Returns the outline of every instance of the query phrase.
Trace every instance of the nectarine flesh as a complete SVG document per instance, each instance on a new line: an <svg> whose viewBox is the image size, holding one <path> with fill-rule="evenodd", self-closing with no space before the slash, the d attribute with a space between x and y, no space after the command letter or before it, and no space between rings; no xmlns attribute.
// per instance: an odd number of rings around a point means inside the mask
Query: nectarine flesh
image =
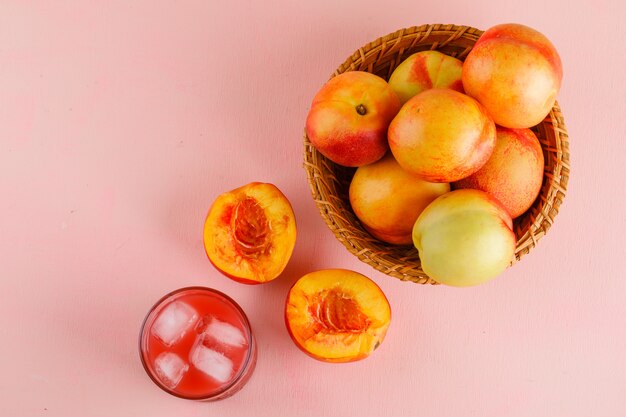
<svg viewBox="0 0 626 417"><path fill-rule="evenodd" d="M299 279L290 290L286 302L285 315L286 327L295 344L304 352L315 359L328 362L347 362L360 360L368 356L382 343L391 319L391 312L389 304L381 289L370 279L353 271L337 269L312 272Z"/></svg>
<svg viewBox="0 0 626 417"><path fill-rule="evenodd" d="M220 195L215 201L209 211L204 228L204 244L207 255L214 266L227 276L237 281L248 284L257 284L270 281L278 277L287 265L295 245L296 235L296 226L294 213L288 200L275 185L255 182Z"/></svg>

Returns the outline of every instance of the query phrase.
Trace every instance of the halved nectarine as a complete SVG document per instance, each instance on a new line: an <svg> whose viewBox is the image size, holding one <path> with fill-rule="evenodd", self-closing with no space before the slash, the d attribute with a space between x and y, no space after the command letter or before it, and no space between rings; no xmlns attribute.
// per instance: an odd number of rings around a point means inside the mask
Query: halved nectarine
<svg viewBox="0 0 626 417"><path fill-rule="evenodd" d="M368 278L356 272L342 269L313 271L299 279L290 290L286 301L285 316L286 326L292 339L301 350L315 359L328 362L349 362L363 359L371 354L383 341L391 319L391 311L388 301L380 288Z"/></svg>
<svg viewBox="0 0 626 417"><path fill-rule="evenodd" d="M277 187L272 184L254 182L220 195L213 204L207 216L204 229L204 246L209 259L215 267L227 276L239 282L247 284L257 284L271 281L280 275L290 259L296 240L296 226L294 213L288 200Z"/></svg>

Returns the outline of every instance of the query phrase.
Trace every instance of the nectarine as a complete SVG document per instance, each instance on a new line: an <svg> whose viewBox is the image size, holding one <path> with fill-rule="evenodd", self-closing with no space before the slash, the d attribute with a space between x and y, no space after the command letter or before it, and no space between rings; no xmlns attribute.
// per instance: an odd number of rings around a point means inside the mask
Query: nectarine
<svg viewBox="0 0 626 417"><path fill-rule="evenodd" d="M371 73L360 71L350 71L332 78L314 97L306 122L306 131L309 139L319 152L337 164L352 167L366 165L382 158L388 149L387 138L387 127L401 107L400 100L383 79Z"/></svg>
<svg viewBox="0 0 626 417"><path fill-rule="evenodd" d="M487 161L495 145L496 131L494 123L480 104L469 96L450 89L431 89L422 92L409 100L401 109L390 125L388 134L391 151L401 167L410 173L430 182L453 182L472 174L478 170Z"/></svg>
<svg viewBox="0 0 626 417"><path fill-rule="evenodd" d="M439 196L450 191L449 183L431 183L411 175L400 167L390 152L382 159L372 164L358 168L351 182L349 190L349 198L352 208L366 230L375 237L383 241L394 244L412 244L411 236L414 223L421 212L429 203Z"/></svg>
<svg viewBox="0 0 626 417"><path fill-rule="evenodd" d="M437 51L421 51L410 56L400 63L389 78L389 85L396 93L403 104L417 94L425 90L433 88L447 88L463 92L463 88L461 79L462 69L462 62L454 57L449 56Z"/></svg>
<svg viewBox="0 0 626 417"><path fill-rule="evenodd" d="M466 93L475 98L484 105L495 122L502 126L512 128L528 128L538 124L544 119L553 106L561 85L563 72L560 57L551 42L540 32L521 24L501 24L488 29L478 40L464 62L462 73L462 81Z"/></svg>
<svg viewBox="0 0 626 417"><path fill-rule="evenodd" d="M278 277L287 265L295 245L296 237L295 215L289 202L275 185L255 182L219 195L209 210L204 229L204 244L207 255L214 266L227 276L239 282L250 284L257 284L270 281Z"/></svg>
<svg viewBox="0 0 626 417"><path fill-rule="evenodd" d="M285 314L286 327L295 344L304 352L315 359L328 362L348 362L362 359L370 355L383 341L391 319L391 312L389 304L381 289L370 279L356 272L342 269L332 269L312 272L299 279L290 290L286 301Z"/></svg>
<svg viewBox="0 0 626 417"><path fill-rule="evenodd" d="M434 200L421 214L415 224L413 231L413 239L420 256L422 268L426 274L439 283L457 287L471 286L486 282L504 271L513 259L516 241L512 228L512 219L504 207L493 197L483 191L467 189L450 192Z"/></svg>
<svg viewBox="0 0 626 417"><path fill-rule="evenodd" d="M497 139L495 148L490 158L480 170L468 177L453 184L455 189L468 188L478 189L488 193L497 198L507 210L513 219L523 214L532 205L540 191L543 179L544 159L541 146L535 134L530 129L510 129L497 127Z"/></svg>

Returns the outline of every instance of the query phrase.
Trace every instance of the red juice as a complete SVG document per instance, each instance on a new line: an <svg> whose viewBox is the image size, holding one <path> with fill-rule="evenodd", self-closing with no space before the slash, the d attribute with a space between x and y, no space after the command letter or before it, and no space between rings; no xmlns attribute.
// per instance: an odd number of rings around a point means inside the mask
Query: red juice
<svg viewBox="0 0 626 417"><path fill-rule="evenodd" d="M250 377L256 364L256 346L249 322L243 310L229 297L218 291L203 287L189 287L177 290L165 296L154 305L144 321L140 337L140 356L146 372L160 388L173 395L187 399L212 401L229 397L242 388Z"/></svg>

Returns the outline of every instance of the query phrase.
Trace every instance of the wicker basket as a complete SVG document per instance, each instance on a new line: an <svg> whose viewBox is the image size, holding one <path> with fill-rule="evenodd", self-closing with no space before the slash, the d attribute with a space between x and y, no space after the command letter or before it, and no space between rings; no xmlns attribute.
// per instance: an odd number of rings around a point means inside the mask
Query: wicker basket
<svg viewBox="0 0 626 417"><path fill-rule="evenodd" d="M363 229L350 206L348 198L348 188L355 169L336 165L318 152L310 143L305 132L304 143L304 164L313 197L324 220L340 242L354 255L377 270L402 280L423 284L435 284L422 270L417 250L413 247L391 245L376 239ZM565 196L569 174L569 146L567 132L559 106L556 102L550 113L542 123L532 129L538 137L544 152L545 162L544 179L540 194L531 208L514 222L517 244L512 264L518 261L531 250L550 228ZM435 50L463 60L483 31L466 26L432 24L400 30L376 40L360 48L333 72L332 77L347 71L359 70L374 73L387 80L398 64L411 54L424 50Z"/></svg>

